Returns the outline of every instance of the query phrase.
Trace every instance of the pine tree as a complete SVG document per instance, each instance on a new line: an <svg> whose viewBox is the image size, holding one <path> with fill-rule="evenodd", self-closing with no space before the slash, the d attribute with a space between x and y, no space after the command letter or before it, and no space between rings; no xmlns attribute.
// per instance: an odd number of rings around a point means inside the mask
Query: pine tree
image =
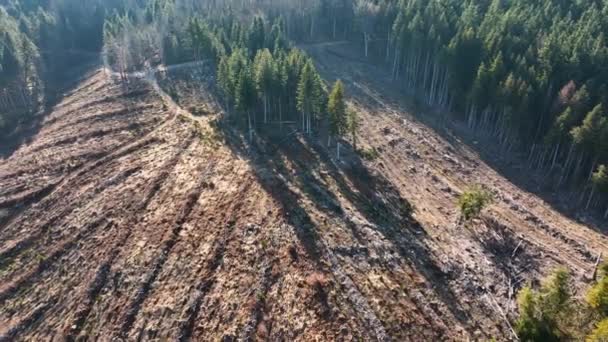
<svg viewBox="0 0 608 342"><path fill-rule="evenodd" d="M592 175L591 179L592 189L587 205L588 207L596 191L598 191L604 195L608 194L608 168L604 165L599 165L596 171ZM608 207L604 214L604 218L608 217Z"/></svg>
<svg viewBox="0 0 608 342"><path fill-rule="evenodd" d="M329 125L328 146L330 145L332 136L339 139L347 131L347 118L346 105L344 97L344 88L343 83L339 80L337 80L334 85L330 93L328 103ZM337 157L339 158L340 143L338 139L337 148Z"/></svg>
<svg viewBox="0 0 608 342"><path fill-rule="evenodd" d="M230 73L229 62L228 63L229 57L223 56L220 61L218 65L217 76L217 82L220 89L223 95L226 104L229 109L231 107L231 103L233 96L234 91Z"/></svg>
<svg viewBox="0 0 608 342"><path fill-rule="evenodd" d="M575 144L585 150L593 150L595 144L599 139L602 126L606 123L606 119L603 113L603 106L600 104L587 114L581 125L572 129L571 134Z"/></svg>
<svg viewBox="0 0 608 342"><path fill-rule="evenodd" d="M348 128L349 132L350 132L354 150L357 151L357 149L358 133L360 124L357 112L354 110L349 110L348 113Z"/></svg>
<svg viewBox="0 0 608 342"><path fill-rule="evenodd" d="M269 104L269 98L273 89L277 73L275 64L272 55L268 49L263 49L258 51L254 61L255 74L254 74L256 86L264 107L264 123L267 123L268 110Z"/></svg>
<svg viewBox="0 0 608 342"><path fill-rule="evenodd" d="M246 66L240 70L237 86L236 95L236 105L238 110L242 113L246 114L247 120L249 139L252 142L254 130L253 126L252 111L255 104L256 96L255 84L249 66Z"/></svg>
<svg viewBox="0 0 608 342"><path fill-rule="evenodd" d="M309 59L304 65L300 74L297 90L297 108L302 114L302 130L307 133L311 133L312 129L312 120L313 116L321 111L323 93L320 78L314 66Z"/></svg>
<svg viewBox="0 0 608 342"><path fill-rule="evenodd" d="M551 275L543 284L540 291L536 292L527 287L521 290L518 296L519 317L515 324L515 329L520 340L523 341L558 341L567 338L564 329L559 329L571 323L567 321L571 319L572 313L571 293L569 287L570 276L567 270L563 269L557 269Z"/></svg>
<svg viewBox="0 0 608 342"><path fill-rule="evenodd" d="M604 318L604 319L597 323L594 330L587 336L586 341L589 342L603 342L608 341L608 318Z"/></svg>

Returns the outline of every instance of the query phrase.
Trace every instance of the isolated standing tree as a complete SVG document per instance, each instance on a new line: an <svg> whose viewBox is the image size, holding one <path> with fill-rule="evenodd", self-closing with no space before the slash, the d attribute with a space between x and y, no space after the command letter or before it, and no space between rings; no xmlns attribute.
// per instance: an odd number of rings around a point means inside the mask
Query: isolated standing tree
<svg viewBox="0 0 608 342"><path fill-rule="evenodd" d="M337 158L340 158L340 139L347 130L347 121L346 104L344 98L344 88L343 84L339 79L335 83L329 96L328 105L329 123L328 146L330 146L332 137L337 137Z"/></svg>
<svg viewBox="0 0 608 342"><path fill-rule="evenodd" d="M480 213L487 205L491 203L493 199L491 194L489 191L478 185L475 185L461 195L458 200L458 204L462 217L466 221L479 217Z"/></svg>
<svg viewBox="0 0 608 342"><path fill-rule="evenodd" d="M352 110L348 110L348 129L352 139L353 145L354 150L357 151L357 146L358 132L360 124L359 122L358 113L354 110L350 109Z"/></svg>
<svg viewBox="0 0 608 342"><path fill-rule="evenodd" d="M518 295L519 317L515 324L515 329L520 340L523 341L560 341L568 337L560 328L560 326L565 326L572 315L572 296L569 287L570 275L566 269L558 269L552 273L550 277L544 282L539 292L532 290L528 287L523 288Z"/></svg>
<svg viewBox="0 0 608 342"><path fill-rule="evenodd" d="M586 341L591 342L603 342L608 341L608 318L606 318L596 324L595 328L590 335L586 337Z"/></svg>

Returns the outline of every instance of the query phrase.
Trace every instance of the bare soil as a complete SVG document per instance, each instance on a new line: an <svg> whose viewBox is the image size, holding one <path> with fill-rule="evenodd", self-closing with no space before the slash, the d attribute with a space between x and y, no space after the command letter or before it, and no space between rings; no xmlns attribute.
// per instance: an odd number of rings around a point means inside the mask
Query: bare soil
<svg viewBox="0 0 608 342"><path fill-rule="evenodd" d="M560 214L533 194L521 190L483 162L475 152L452 136L447 138L410 116L381 70L366 63L343 59L335 46L318 45L308 48L326 79L343 78L362 119L360 146L379 150L379 157L371 161L361 160L348 144L340 161L315 138L295 134L277 141L260 133L250 145L238 131L218 122L221 110L208 87L193 87L201 78L175 82L179 106L155 84L139 79L126 90L101 70L72 90L47 118L34 140L0 163L0 340L92 339L229 341L234 340L484 340L494 337L500 340L514 339L506 318L513 318L515 292L528 282L535 283L558 264L572 270L577 290L586 288L598 253L608 251L605 236ZM480 220L465 226L459 222L454 199L471 183L483 183L494 191L497 199ZM202 108L196 116L189 108Z"/></svg>

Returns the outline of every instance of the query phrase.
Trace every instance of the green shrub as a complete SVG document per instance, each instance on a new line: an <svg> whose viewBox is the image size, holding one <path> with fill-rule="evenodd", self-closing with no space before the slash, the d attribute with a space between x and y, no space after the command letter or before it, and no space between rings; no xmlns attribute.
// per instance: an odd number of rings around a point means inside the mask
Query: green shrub
<svg viewBox="0 0 608 342"><path fill-rule="evenodd" d="M557 269L546 281L538 292L536 292L527 287L521 290L518 295L518 299L519 317L515 323L515 329L521 341L560 341L566 338L567 327L571 322L568 321L572 315L571 304L571 294L569 286L570 276L567 270L563 269Z"/></svg>
<svg viewBox="0 0 608 342"><path fill-rule="evenodd" d="M586 300L590 307L606 318L608 315L608 277L604 276L604 277L600 279L598 283L593 286L587 293Z"/></svg>
<svg viewBox="0 0 608 342"><path fill-rule="evenodd" d="M477 185L472 187L468 190L463 193L459 198L458 203L462 217L467 221L474 218L477 218L485 207L493 201L492 194L488 191L480 186Z"/></svg>
<svg viewBox="0 0 608 342"><path fill-rule="evenodd" d="M586 341L589 342L604 342L608 341L608 319L604 319L598 323L597 324L594 330L587 336Z"/></svg>
<svg viewBox="0 0 608 342"><path fill-rule="evenodd" d="M368 149L362 149L358 152L362 158L366 159L364 160L372 161L378 158L379 157L379 153L376 148L372 147Z"/></svg>

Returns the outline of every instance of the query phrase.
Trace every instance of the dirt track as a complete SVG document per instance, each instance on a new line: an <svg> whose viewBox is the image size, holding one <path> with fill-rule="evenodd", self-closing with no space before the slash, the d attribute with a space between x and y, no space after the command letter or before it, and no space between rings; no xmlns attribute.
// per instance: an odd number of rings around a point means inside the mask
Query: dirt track
<svg viewBox="0 0 608 342"><path fill-rule="evenodd" d="M590 273L597 253L608 250L605 237L561 216L531 194L524 193L488 167L466 145L448 141L405 115L393 92L369 82L377 71L367 65L349 64L320 47L313 52L325 76L344 78L362 116L362 144L380 149L380 159L364 163L346 149L344 161L336 162L323 146L298 135L278 145L259 137L256 149L250 149L234 131L213 125L214 114L194 119L141 79L127 93L102 71L88 77L57 106L31 144L24 146L0 165L0 329L0 340L35 340L57 338L172 340L415 340L512 338L502 313L512 315L513 293L526 281L537 279L559 263L571 267L578 285L584 287L583 276ZM499 201L488 211L495 220L484 220L467 229L456 224L455 195L472 181L485 183L497 191Z"/></svg>

